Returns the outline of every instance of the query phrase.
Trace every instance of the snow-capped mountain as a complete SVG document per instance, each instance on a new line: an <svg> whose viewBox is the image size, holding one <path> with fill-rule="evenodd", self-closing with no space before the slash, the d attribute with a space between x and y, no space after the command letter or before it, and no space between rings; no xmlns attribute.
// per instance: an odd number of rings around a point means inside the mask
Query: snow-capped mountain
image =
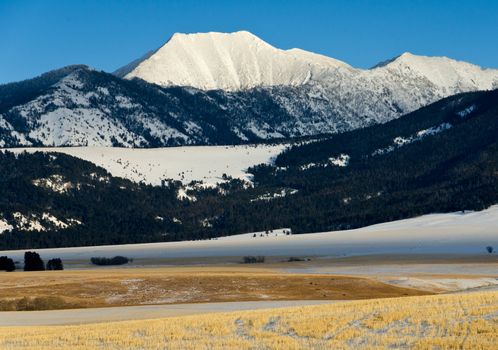
<svg viewBox="0 0 498 350"><path fill-rule="evenodd" d="M407 53L366 70L354 68L338 60L297 49L283 50L275 48L248 32L230 33L176 34L163 46L111 74L96 71L85 66L73 66L50 72L34 79L0 86L0 147L30 146L104 146L149 147L194 144L230 144L341 132L391 120L447 96L463 92L498 88L498 70L488 69L442 57L423 57Z"/></svg>
<svg viewBox="0 0 498 350"><path fill-rule="evenodd" d="M468 63L456 61L445 57L433 57L417 56L407 53L366 70L358 69L335 59L298 49L282 50L274 47L248 32L242 31L233 33L222 33L174 34L168 42L154 52L150 52L141 59L116 72L120 76L130 79L136 77L163 86L188 86L206 90L220 89L233 91L263 86L298 86L317 83L331 90L339 85L344 90L359 83L367 84L359 88L373 88L381 86L388 89L396 85L408 84L416 80L420 80L419 85L423 83L436 90L439 95L446 95L471 90L488 90L498 86L498 70L484 69Z"/></svg>
<svg viewBox="0 0 498 350"><path fill-rule="evenodd" d="M151 54L145 56L142 60L116 73L129 79L136 77L152 83L164 86L188 86L206 90L220 89L225 90L236 90L245 89L261 86L274 86L278 85L297 86L305 84L315 75L326 74L326 70L345 69L352 69L347 64L336 60L296 49L286 51L275 48L247 31L241 31L234 33L226 33L174 34L166 44Z"/></svg>

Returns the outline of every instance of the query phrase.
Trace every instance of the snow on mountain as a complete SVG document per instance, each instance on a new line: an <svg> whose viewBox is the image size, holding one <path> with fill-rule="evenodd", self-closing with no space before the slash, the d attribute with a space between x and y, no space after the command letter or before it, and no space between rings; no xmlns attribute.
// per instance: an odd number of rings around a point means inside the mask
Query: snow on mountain
<svg viewBox="0 0 498 350"><path fill-rule="evenodd" d="M433 85L440 97L471 90L488 90L498 86L498 70L486 69L464 62L460 62L444 57L426 57L405 53L394 59L387 61L368 70L356 69L338 60L299 49L281 50L274 47L248 32L242 31L231 33L218 33L174 34L168 42L140 62L127 69L121 69L115 73L129 79L137 77L149 82L164 86L188 86L206 90L220 89L227 90L239 90L262 86L299 86L315 82L323 84L324 88L335 88L338 82L346 93L360 81L367 84L364 88L389 88L394 84L403 84L408 77L410 81L417 79L425 85Z"/></svg>
<svg viewBox="0 0 498 350"><path fill-rule="evenodd" d="M447 96L463 92L498 88L498 70L488 69L442 57L417 56L407 53L367 70L357 69L332 58L298 49L283 50L275 48L248 32L227 33L175 34L165 45L120 69L113 75L80 66L66 67L23 82L0 85L0 147L37 146L97 146L150 147L235 144L341 132L389 121Z"/></svg>
<svg viewBox="0 0 498 350"><path fill-rule="evenodd" d="M291 86L302 85L308 82L314 74L324 69L348 68L346 64L330 58L313 54L300 50L282 50L275 48L247 31L242 31L229 34L213 32L193 34L174 34L168 42L128 72L124 69L116 73L129 79L137 77L149 82L164 86L189 86L206 90L220 89L227 90L235 90L252 88L258 86L267 86L284 85Z"/></svg>
<svg viewBox="0 0 498 350"><path fill-rule="evenodd" d="M443 94L450 94L457 90L463 91L476 90L489 90L498 87L497 74L498 70L492 69L484 69L476 65L465 62L458 61L445 57L435 57L419 56L406 52L382 66L378 66L373 70L394 75L396 74L410 76L410 75L424 77L433 84L441 89Z"/></svg>

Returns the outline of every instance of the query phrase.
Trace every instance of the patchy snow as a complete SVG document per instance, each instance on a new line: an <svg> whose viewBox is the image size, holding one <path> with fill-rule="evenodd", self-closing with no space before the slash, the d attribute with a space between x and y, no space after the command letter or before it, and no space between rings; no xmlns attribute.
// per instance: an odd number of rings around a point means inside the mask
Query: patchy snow
<svg viewBox="0 0 498 350"><path fill-rule="evenodd" d="M325 162L321 162L317 163L313 162L305 164L300 166L299 169L304 171L309 169L316 168L320 167L325 168L331 165L333 166L344 167L348 166L350 160L350 156L346 154L341 153L339 156L335 157L331 157ZM285 168L277 168L278 171L283 171L288 170Z"/></svg>
<svg viewBox="0 0 498 350"><path fill-rule="evenodd" d="M47 152L59 152L89 161L104 168L114 176L126 178L137 182L141 181L155 185L161 185L162 180L172 179L181 181L186 185L193 181L201 181L208 185L223 182L223 174L246 181L251 181L252 176L246 172L247 168L259 164L270 162L289 145L278 145L252 145L230 146L192 146L149 149L141 149L93 147L33 148L13 148L8 150L17 153L25 151L30 152L42 151ZM38 184L48 183L43 181Z"/></svg>
<svg viewBox="0 0 498 350"><path fill-rule="evenodd" d="M393 145L387 146L387 147L375 150L372 154L372 156L380 155L388 153L394 151L395 149L414 142L419 141L428 136L432 136L438 134L451 128L453 126L449 123L442 123L440 125L426 129L421 130L412 135L408 137L404 137L398 136L393 139Z"/></svg>
<svg viewBox="0 0 498 350"><path fill-rule="evenodd" d="M471 105L463 110L456 113L462 118L464 118L466 117L474 111L476 110L477 106L475 105Z"/></svg>
<svg viewBox="0 0 498 350"><path fill-rule="evenodd" d="M291 195L295 194L299 191L295 189L291 189L285 188L278 192L272 193L266 193L257 197L257 198L251 200L251 202L260 201L269 201L278 198L282 198L288 196L286 195Z"/></svg>
<svg viewBox="0 0 498 350"><path fill-rule="evenodd" d="M312 163L308 163L300 166L299 169L302 170L306 170L317 167L321 167L323 165L319 164L316 164L318 163L310 162Z"/></svg>
<svg viewBox="0 0 498 350"><path fill-rule="evenodd" d="M446 130L451 129L452 125L448 123L443 123L438 126L427 129L421 130L416 133L415 139L419 140L420 139L426 136L431 136L439 133Z"/></svg>
<svg viewBox="0 0 498 350"><path fill-rule="evenodd" d="M183 200L187 200L193 202L197 201L197 199L194 195L190 195L186 192L189 190L183 187L178 189L177 198L178 199Z"/></svg>
<svg viewBox="0 0 498 350"><path fill-rule="evenodd" d="M42 216L42 220L44 220L51 223L53 225L58 228L64 229L68 227L69 227L69 225L62 221L56 218L56 217L49 213L43 213Z"/></svg>
<svg viewBox="0 0 498 350"><path fill-rule="evenodd" d="M341 167L345 167L349 164L350 158L350 156L346 154L341 154L337 157L333 157L329 158L329 160L330 164Z"/></svg>
<svg viewBox="0 0 498 350"><path fill-rule="evenodd" d="M10 224L4 219L0 219L0 234L2 234L7 231L11 231L13 228L14 227Z"/></svg>
<svg viewBox="0 0 498 350"><path fill-rule="evenodd" d="M69 218L64 221L59 219L52 214L47 212L42 213L41 215L33 213L29 215L26 215L20 212L14 212L13 216L16 222L15 226L18 230L27 231L47 231L47 224L56 228L57 229L65 229L71 226L77 225L81 225L83 223L77 219ZM42 224L45 223L45 226Z"/></svg>
<svg viewBox="0 0 498 350"><path fill-rule="evenodd" d="M32 181L33 185L40 187L46 188L58 193L65 193L69 191L73 187L73 183L66 181L61 175L55 174L46 178L36 179Z"/></svg>
<svg viewBox="0 0 498 350"><path fill-rule="evenodd" d="M80 225L83 223L79 220L73 218L69 218L65 220L67 221L65 222L67 222L69 226Z"/></svg>
<svg viewBox="0 0 498 350"><path fill-rule="evenodd" d="M212 223L211 223L209 218L206 218L202 220L201 219L200 224L203 226L201 227L209 228L213 226Z"/></svg>
<svg viewBox="0 0 498 350"><path fill-rule="evenodd" d="M45 231L45 228L33 213L30 217L19 212L15 212L14 211L13 216L16 221L16 228L20 230L27 231Z"/></svg>
<svg viewBox="0 0 498 350"><path fill-rule="evenodd" d="M48 92L25 104L14 107L10 112L17 113L24 119L29 130L26 135L13 130L12 125L7 125L7 130L11 130L11 136L19 140L20 145L31 145L26 136L47 145L55 146L64 145L91 145L111 146L117 142L130 147L139 145L145 142L143 138L130 132L118 119L110 117L111 112L98 109L93 105L91 100L98 93L105 95L107 89L101 90L97 88L94 92L86 93L81 90L83 83L78 77L76 73L71 73L56 84ZM131 102L127 101L121 101L123 105L129 106Z"/></svg>

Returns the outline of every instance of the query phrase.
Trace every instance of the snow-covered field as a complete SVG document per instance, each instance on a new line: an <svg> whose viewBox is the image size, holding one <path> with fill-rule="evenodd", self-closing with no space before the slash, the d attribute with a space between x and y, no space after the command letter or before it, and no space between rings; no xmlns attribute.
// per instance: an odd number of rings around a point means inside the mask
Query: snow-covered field
<svg viewBox="0 0 498 350"><path fill-rule="evenodd" d="M196 259L205 257L216 258L234 257L233 261L239 261L241 256L252 255L275 256L338 257L381 254L418 255L428 254L439 255L443 254L460 255L487 255L486 247L491 246L498 250L498 206L494 206L480 212L457 213L428 215L417 218L376 225L360 229L299 235L281 235L255 238L247 234L236 236L229 239L124 245L47 249L37 250L43 258L60 257L66 262L87 260L95 256L106 256L123 255L139 260L148 260L186 258ZM21 261L25 250L0 252L0 256L7 255Z"/></svg>
<svg viewBox="0 0 498 350"><path fill-rule="evenodd" d="M161 185L161 180L170 179L179 180L186 184L194 180L201 181L207 184L215 184L222 181L223 174L233 177L251 181L251 175L246 173L247 168L254 165L271 162L287 145L279 144L277 145L251 145L229 146L194 146L141 149L102 147L73 147L51 148L13 148L8 150L14 152L34 152L38 151L51 152L60 152L89 161L104 168L114 176L126 178L136 182L141 181L155 185Z"/></svg>

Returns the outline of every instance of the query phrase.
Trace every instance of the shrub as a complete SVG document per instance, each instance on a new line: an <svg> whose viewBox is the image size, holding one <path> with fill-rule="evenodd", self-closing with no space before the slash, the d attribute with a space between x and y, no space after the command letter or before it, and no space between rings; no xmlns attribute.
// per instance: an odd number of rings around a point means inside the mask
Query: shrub
<svg viewBox="0 0 498 350"><path fill-rule="evenodd" d="M24 257L24 271L41 271L45 270L45 266L43 260L41 259L39 254L35 252L25 252Z"/></svg>
<svg viewBox="0 0 498 350"><path fill-rule="evenodd" d="M0 271L5 271L9 272L14 271L16 267L15 266L14 262L12 259L5 256L1 256L0 259Z"/></svg>
<svg viewBox="0 0 498 350"><path fill-rule="evenodd" d="M48 261L46 266L47 270L64 270L62 260L59 258L53 258Z"/></svg>
<svg viewBox="0 0 498 350"><path fill-rule="evenodd" d="M92 257L91 259L91 263L95 265L103 266L112 265L122 265L132 261L132 260L126 257L122 256L116 256L112 258L100 257Z"/></svg>
<svg viewBox="0 0 498 350"><path fill-rule="evenodd" d="M288 262L298 262L307 261L303 258L295 257L289 257Z"/></svg>
<svg viewBox="0 0 498 350"><path fill-rule="evenodd" d="M40 297L24 297L20 299L16 299L0 300L0 311L25 311L48 310L65 309L72 308L78 305L68 303L60 297L52 296L44 296Z"/></svg>
<svg viewBox="0 0 498 350"><path fill-rule="evenodd" d="M243 263L247 264L256 263L264 263L265 261L265 257L263 256L246 256L244 257L243 258Z"/></svg>

